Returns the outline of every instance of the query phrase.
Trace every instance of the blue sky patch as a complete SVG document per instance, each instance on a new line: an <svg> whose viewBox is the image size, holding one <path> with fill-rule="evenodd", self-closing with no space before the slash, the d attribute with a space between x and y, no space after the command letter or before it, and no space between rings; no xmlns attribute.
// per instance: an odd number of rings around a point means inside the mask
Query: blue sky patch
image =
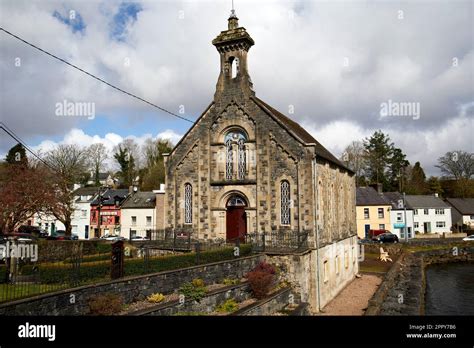
<svg viewBox="0 0 474 348"><path fill-rule="evenodd" d="M131 21L132 23L136 21L138 12L143 10L142 6L138 3L133 3L127 2L121 4L118 11L113 18L111 25L111 29L110 36L114 39L118 41L125 41L126 31L126 27Z"/></svg>
<svg viewBox="0 0 474 348"><path fill-rule="evenodd" d="M77 11L73 10L70 10L66 11L66 15L64 16L56 10L53 13L53 17L57 18L57 19L71 28L73 33L77 32L78 31L82 33L83 33L86 26L81 15Z"/></svg>

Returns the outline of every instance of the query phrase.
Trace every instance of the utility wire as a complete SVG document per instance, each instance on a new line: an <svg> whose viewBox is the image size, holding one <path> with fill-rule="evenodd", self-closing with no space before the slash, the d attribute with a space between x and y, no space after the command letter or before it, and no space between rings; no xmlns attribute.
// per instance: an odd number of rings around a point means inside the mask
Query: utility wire
<svg viewBox="0 0 474 348"><path fill-rule="evenodd" d="M25 143L10 129L2 122L0 122L0 128L4 130L7 134L20 144L37 159L45 165L57 173L57 169L55 168L49 163L43 159Z"/></svg>
<svg viewBox="0 0 474 348"><path fill-rule="evenodd" d="M55 59L60 61L89 76L119 91L136 99L146 103L158 109L171 115L179 118L190 123L194 123L194 121L167 110L130 92L124 90L104 80L69 62L37 46L14 34L8 31L2 27L0 27L0 30L26 44Z"/></svg>

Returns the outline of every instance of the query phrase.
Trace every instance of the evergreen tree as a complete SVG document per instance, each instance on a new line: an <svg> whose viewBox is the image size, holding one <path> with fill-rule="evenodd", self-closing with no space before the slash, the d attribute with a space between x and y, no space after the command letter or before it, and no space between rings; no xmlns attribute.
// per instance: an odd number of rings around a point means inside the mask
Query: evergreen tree
<svg viewBox="0 0 474 348"><path fill-rule="evenodd" d="M25 149L22 144L18 143L9 150L5 159L7 163L12 164L19 164L26 165L29 163L28 162Z"/></svg>

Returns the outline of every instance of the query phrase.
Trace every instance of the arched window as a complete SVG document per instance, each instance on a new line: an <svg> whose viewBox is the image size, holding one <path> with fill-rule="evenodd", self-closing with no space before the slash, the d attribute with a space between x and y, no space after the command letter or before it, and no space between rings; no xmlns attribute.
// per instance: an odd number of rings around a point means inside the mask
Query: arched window
<svg viewBox="0 0 474 348"><path fill-rule="evenodd" d="M183 221L187 224L191 224L192 222L192 185L188 183L186 183L184 187L184 213L185 221Z"/></svg>
<svg viewBox="0 0 474 348"><path fill-rule="evenodd" d="M236 177L240 180L245 179L246 173L246 152L245 143L247 139L246 135L242 131L234 130L227 133L224 140L226 147L226 179L231 181L234 177L234 149L237 149L237 173Z"/></svg>
<svg viewBox="0 0 474 348"><path fill-rule="evenodd" d="M281 183L280 191L281 197L281 224L284 225L290 225L290 185L288 181L284 180Z"/></svg>
<svg viewBox="0 0 474 348"><path fill-rule="evenodd" d="M237 76L239 69L239 59L234 57L230 57L229 61L230 69L230 75L232 79L236 77L238 77Z"/></svg>

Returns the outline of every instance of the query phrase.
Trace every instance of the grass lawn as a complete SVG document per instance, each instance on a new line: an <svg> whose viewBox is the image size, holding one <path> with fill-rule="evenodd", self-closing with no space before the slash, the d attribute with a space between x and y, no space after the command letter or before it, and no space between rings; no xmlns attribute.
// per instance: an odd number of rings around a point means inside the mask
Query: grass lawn
<svg viewBox="0 0 474 348"><path fill-rule="evenodd" d="M68 288L67 284L0 284L0 302L5 302L12 301L18 299L32 296L40 294L54 291L59 290L63 288Z"/></svg>
<svg viewBox="0 0 474 348"><path fill-rule="evenodd" d="M371 273L386 273L390 269L393 264L393 262L384 262L379 260L379 254L377 253L365 253L364 256L364 261L359 263L359 268L360 272ZM395 261L395 259L392 260Z"/></svg>

